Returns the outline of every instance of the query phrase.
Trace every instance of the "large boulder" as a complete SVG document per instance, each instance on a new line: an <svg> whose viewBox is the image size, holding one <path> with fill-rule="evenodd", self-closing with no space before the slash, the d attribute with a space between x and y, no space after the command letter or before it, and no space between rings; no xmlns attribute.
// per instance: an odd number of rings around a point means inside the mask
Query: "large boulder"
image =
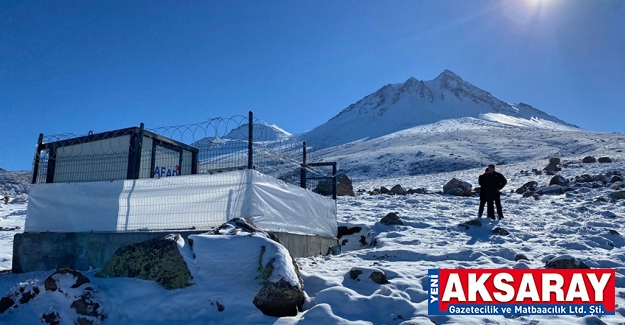
<svg viewBox="0 0 625 325"><path fill-rule="evenodd" d="M600 157L598 160L598 162L603 163L610 163L613 161L608 157Z"/></svg>
<svg viewBox="0 0 625 325"><path fill-rule="evenodd" d="M112 257L108 260L103 268L96 276L105 278L110 277L125 277L136 278L155 281L168 290L182 288L189 286L193 278L183 257L180 251L180 247L184 246L184 240L180 235L176 234L161 237L125 246L118 248Z"/></svg>
<svg viewBox="0 0 625 325"><path fill-rule="evenodd" d="M584 163L594 163L596 162L596 158L592 156L587 156L582 159L583 164Z"/></svg>
<svg viewBox="0 0 625 325"><path fill-rule="evenodd" d="M565 178L559 175L555 175L550 181L549 185L556 185L565 186L568 184L568 180Z"/></svg>
<svg viewBox="0 0 625 325"><path fill-rule="evenodd" d="M589 267L583 262L572 256L568 255L557 256L552 258L547 262L545 266L546 268L561 269L589 269Z"/></svg>
<svg viewBox="0 0 625 325"><path fill-rule="evenodd" d="M0 314L27 304L31 305L29 312L40 313L42 322L50 325L59 324L98 325L107 317L102 304L102 295L97 287L90 283L89 279L79 272L72 269L64 268L56 271L46 278L43 284L38 280L24 282L15 287L4 297L0 301Z"/></svg>
<svg viewBox="0 0 625 325"><path fill-rule="evenodd" d="M537 192L538 194L557 195L565 194L563 193L565 192L563 187L559 185L553 185L548 187L542 188Z"/></svg>
<svg viewBox="0 0 625 325"><path fill-rule="evenodd" d="M612 198L614 200L618 200L625 199L625 191L617 191L609 194L610 198Z"/></svg>
<svg viewBox="0 0 625 325"><path fill-rule="evenodd" d="M515 193L520 194L522 194L528 191L533 191L537 190L538 183L535 181L531 181L524 184L524 185L519 188L515 190Z"/></svg>
<svg viewBox="0 0 625 325"><path fill-rule="evenodd" d="M352 181L350 177L344 174L336 175L337 183L337 196L355 196ZM314 191L322 195L327 196L332 195L332 180L321 180L315 188Z"/></svg>
<svg viewBox="0 0 625 325"><path fill-rule="evenodd" d="M212 231L204 234L189 236L198 269L198 281L204 281L212 283L220 283L221 287L235 290L255 292L250 298L250 302L266 315L278 317L295 316L301 308L305 300L305 294L303 290L303 283L297 265L285 247L273 236L244 219L236 218ZM229 308L224 302L222 308ZM236 259L231 257L236 253Z"/></svg>
<svg viewBox="0 0 625 325"><path fill-rule="evenodd" d="M407 193L407 191L399 184L398 184L391 188L390 193L396 195L406 195Z"/></svg>
<svg viewBox="0 0 625 325"><path fill-rule="evenodd" d="M548 172L560 171L561 169L561 167L559 167L560 162L560 158L550 158L548 166L543 169L544 170Z"/></svg>
<svg viewBox="0 0 625 325"><path fill-rule="evenodd" d="M472 189L472 185L459 179L453 178L443 186L443 192L444 194L448 194L460 196L470 196L471 194ZM461 195L459 190L453 190L455 189L462 189Z"/></svg>
<svg viewBox="0 0 625 325"><path fill-rule="evenodd" d="M582 174L584 175L576 176L575 178L575 182L579 183L583 183L592 182L594 181L592 176L587 174Z"/></svg>
<svg viewBox="0 0 625 325"><path fill-rule="evenodd" d="M399 218L397 214L393 212L389 212L387 215L380 220L380 223L386 225L404 225L403 221Z"/></svg>

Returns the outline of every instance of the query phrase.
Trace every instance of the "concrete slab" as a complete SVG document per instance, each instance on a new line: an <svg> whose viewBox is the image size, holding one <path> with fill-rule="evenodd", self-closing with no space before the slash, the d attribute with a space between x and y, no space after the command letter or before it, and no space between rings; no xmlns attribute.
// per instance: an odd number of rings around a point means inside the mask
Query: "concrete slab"
<svg viewBox="0 0 625 325"><path fill-rule="evenodd" d="M91 268L101 268L114 253L117 248L131 244L174 233L180 233L185 239L192 234L199 234L206 231L133 232L114 233L110 232L53 233L49 232L43 233L24 233L15 235L13 246L13 260L12 273L18 273L40 271L69 267L78 270L87 270ZM338 245L338 240L334 238L286 233L273 233L288 250L293 257L303 257L326 254L330 247Z"/></svg>

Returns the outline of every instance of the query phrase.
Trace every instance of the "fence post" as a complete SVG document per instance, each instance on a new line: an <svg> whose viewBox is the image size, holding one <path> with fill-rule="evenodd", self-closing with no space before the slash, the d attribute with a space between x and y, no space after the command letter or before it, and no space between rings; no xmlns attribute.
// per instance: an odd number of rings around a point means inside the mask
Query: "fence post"
<svg viewBox="0 0 625 325"><path fill-rule="evenodd" d="M304 140L303 145L303 155L302 162L300 170L300 187L306 189L306 166L307 162L306 160L307 152L306 143Z"/></svg>
<svg viewBox="0 0 625 325"><path fill-rule="evenodd" d="M248 169L253 169L253 112L249 110L248 125Z"/></svg>
<svg viewBox="0 0 625 325"><path fill-rule="evenodd" d="M43 137L44 137L43 133L40 133L37 143L36 151L34 159L33 167L32 184L36 184L38 175L40 160L40 152L43 142Z"/></svg>
<svg viewBox="0 0 625 325"><path fill-rule="evenodd" d="M144 123L140 123L139 138L138 137L137 147L137 151L135 157L134 178L135 179L139 179L140 175L141 162L142 156L142 145L144 134Z"/></svg>
<svg viewBox="0 0 625 325"><path fill-rule="evenodd" d="M136 126L133 133L131 134L129 142L129 147L128 166L126 179L139 179L140 173L141 156L143 136L144 132L144 123L141 123L137 133ZM151 153L154 155L154 152Z"/></svg>
<svg viewBox="0 0 625 325"><path fill-rule="evenodd" d="M336 202L337 196L337 179L336 174L337 170L337 166L336 162L333 162L332 165L332 178L333 194L333 198Z"/></svg>

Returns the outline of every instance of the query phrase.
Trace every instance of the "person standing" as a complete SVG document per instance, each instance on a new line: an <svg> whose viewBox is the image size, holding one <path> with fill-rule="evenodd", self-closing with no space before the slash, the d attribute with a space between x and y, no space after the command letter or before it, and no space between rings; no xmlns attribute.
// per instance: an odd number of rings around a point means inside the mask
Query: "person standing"
<svg viewBox="0 0 625 325"><path fill-rule="evenodd" d="M506 178L501 174L495 171L495 166L491 164L487 169L488 171L485 175L485 179L484 179L486 191L487 199L487 216L493 220L495 220L494 210L493 203L497 209L498 221L504 218L501 205L500 196L500 191L504 188L507 183Z"/></svg>
<svg viewBox="0 0 625 325"><path fill-rule="evenodd" d="M485 176L489 173L489 169L487 167L484 174L480 175L478 178L478 182L480 186L480 202L478 212L478 218L482 218L485 204L486 205L487 201L486 180L487 176Z"/></svg>

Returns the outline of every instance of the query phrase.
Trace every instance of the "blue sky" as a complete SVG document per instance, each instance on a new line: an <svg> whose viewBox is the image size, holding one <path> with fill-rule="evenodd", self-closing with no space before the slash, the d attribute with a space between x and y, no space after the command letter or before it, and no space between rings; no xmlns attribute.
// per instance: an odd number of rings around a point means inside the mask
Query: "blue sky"
<svg viewBox="0 0 625 325"><path fill-rule="evenodd" d="M319 126L351 104L388 83L402 82L412 76L423 81L433 79L446 68L506 102L524 102L587 130L625 133L625 1L524 0L510 1L91 1L7 1L0 2L0 167L9 170L30 170L38 134L102 132L146 123L147 128L200 122L218 116L244 115L252 109L257 117L295 134Z"/></svg>

